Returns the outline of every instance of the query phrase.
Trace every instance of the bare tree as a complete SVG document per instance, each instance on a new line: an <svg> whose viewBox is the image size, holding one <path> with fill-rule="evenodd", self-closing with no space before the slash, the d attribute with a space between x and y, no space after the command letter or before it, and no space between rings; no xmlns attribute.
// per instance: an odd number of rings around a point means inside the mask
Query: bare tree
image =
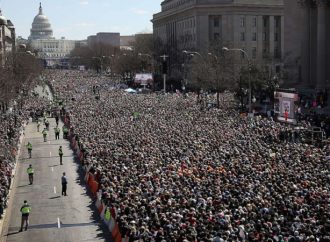
<svg viewBox="0 0 330 242"><path fill-rule="evenodd" d="M35 85L36 78L42 71L42 65L39 59L36 58L31 52L21 51L16 51L18 52L11 53L6 56L6 60L5 65L0 67L0 73L1 71L0 80L0 99L3 112L8 108L8 103L12 100L22 96L22 94L27 94L30 89Z"/></svg>
<svg viewBox="0 0 330 242"><path fill-rule="evenodd" d="M188 69L188 87L195 89L199 93L201 89L208 91L215 92L217 96L217 107L221 106L220 105L220 93L226 90L232 90L236 85L236 78L237 78L233 64L233 60L222 53L222 51L218 51L215 49L211 49L214 51L202 54L194 54L190 63L191 64L186 65Z"/></svg>

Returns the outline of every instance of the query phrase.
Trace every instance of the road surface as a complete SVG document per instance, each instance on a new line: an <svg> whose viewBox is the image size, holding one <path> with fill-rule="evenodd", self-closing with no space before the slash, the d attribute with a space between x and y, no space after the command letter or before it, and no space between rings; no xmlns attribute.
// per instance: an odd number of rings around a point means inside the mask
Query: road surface
<svg viewBox="0 0 330 242"><path fill-rule="evenodd" d="M37 132L36 123L29 123L26 127L20 158L17 165L17 170L10 201L1 236L0 241L15 242L25 241L36 242L53 242L103 241L110 241L110 234L100 221L91 199L86 193L86 189L80 178L78 172L79 166L74 160L73 153L69 146L69 142L63 139L61 132L60 140L55 140L54 128L55 126L55 119L50 119L50 129L47 142L44 142L41 132ZM30 225L27 231L19 232L21 220L20 209L24 200L27 200L32 209L30 215ZM61 177L63 172L65 172L68 180L67 196L61 196ZM26 171L30 163L35 169L33 185L29 185L28 176ZM28 160L28 154L25 145L28 141L33 144L32 158ZM63 159L63 165L60 165L58 153L58 148L62 145L64 154ZM58 127L62 128L62 122Z"/></svg>

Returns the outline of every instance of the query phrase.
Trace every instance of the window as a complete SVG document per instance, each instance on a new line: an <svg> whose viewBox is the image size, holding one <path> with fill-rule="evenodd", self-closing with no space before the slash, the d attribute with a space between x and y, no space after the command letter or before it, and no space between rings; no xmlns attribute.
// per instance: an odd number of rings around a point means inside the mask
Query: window
<svg viewBox="0 0 330 242"><path fill-rule="evenodd" d="M252 34L252 41L257 41L257 33L255 32L253 33Z"/></svg>
<svg viewBox="0 0 330 242"><path fill-rule="evenodd" d="M252 49L252 58L255 59L256 59L257 53L257 49L258 48L254 47Z"/></svg>
<svg viewBox="0 0 330 242"><path fill-rule="evenodd" d="M219 27L220 26L219 19L220 18L216 17L214 19L214 27Z"/></svg>
<svg viewBox="0 0 330 242"><path fill-rule="evenodd" d="M240 36L240 40L243 41L245 41L245 32L241 32Z"/></svg>
<svg viewBox="0 0 330 242"><path fill-rule="evenodd" d="M275 71L278 75L279 74L281 70L281 66L280 65L276 65L275 67Z"/></svg>
<svg viewBox="0 0 330 242"><path fill-rule="evenodd" d="M214 40L219 40L220 38L220 34L218 33L214 33Z"/></svg>
<svg viewBox="0 0 330 242"><path fill-rule="evenodd" d="M263 48L263 58L265 58L269 57L268 53L268 49L267 48Z"/></svg>
<svg viewBox="0 0 330 242"><path fill-rule="evenodd" d="M281 58L281 53L279 48L277 47L276 46L274 50L275 54L274 52L275 56L275 58Z"/></svg>
<svg viewBox="0 0 330 242"><path fill-rule="evenodd" d="M278 41L278 33L275 33L274 36L274 41Z"/></svg>
<svg viewBox="0 0 330 242"><path fill-rule="evenodd" d="M241 27L245 27L245 17L241 17L240 20L240 25Z"/></svg>
<svg viewBox="0 0 330 242"><path fill-rule="evenodd" d="M280 17L275 17L275 28L279 28L280 24Z"/></svg>
<svg viewBox="0 0 330 242"><path fill-rule="evenodd" d="M252 22L253 27L257 27L257 17L253 17Z"/></svg>
<svg viewBox="0 0 330 242"><path fill-rule="evenodd" d="M263 32L263 41L266 41L267 40L267 36L266 32Z"/></svg>
<svg viewBox="0 0 330 242"><path fill-rule="evenodd" d="M263 26L266 27L267 27L267 23L268 23L266 15L264 18L263 16Z"/></svg>

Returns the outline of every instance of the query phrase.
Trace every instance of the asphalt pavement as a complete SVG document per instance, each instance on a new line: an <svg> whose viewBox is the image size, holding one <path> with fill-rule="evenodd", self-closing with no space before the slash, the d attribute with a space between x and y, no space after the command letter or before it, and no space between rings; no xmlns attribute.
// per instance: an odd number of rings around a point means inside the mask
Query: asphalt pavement
<svg viewBox="0 0 330 242"><path fill-rule="evenodd" d="M41 132L37 132L37 127L36 123L29 123L26 127L20 158L17 165L17 169L10 200L1 236L0 241L15 242L25 241L36 242L46 242L59 241L64 242L95 241L110 241L110 234L100 221L91 199L87 194L86 188L79 175L79 164L75 162L73 152L70 148L68 141L63 139L62 132L59 140L55 140L54 128L56 124L54 119L49 119L50 123L50 129L47 142L44 142ZM27 231L19 232L21 221L21 216L20 209L23 203L26 199L31 207L31 212L29 218L30 225ZM67 196L61 196L61 177L63 172L66 172L66 176L68 180ZM34 169L34 183L30 186L26 170L31 163ZM31 160L28 157L28 153L25 147L28 141L33 147ZM58 150L61 144L64 153L63 160L63 165L60 165ZM62 128L62 122L58 126Z"/></svg>

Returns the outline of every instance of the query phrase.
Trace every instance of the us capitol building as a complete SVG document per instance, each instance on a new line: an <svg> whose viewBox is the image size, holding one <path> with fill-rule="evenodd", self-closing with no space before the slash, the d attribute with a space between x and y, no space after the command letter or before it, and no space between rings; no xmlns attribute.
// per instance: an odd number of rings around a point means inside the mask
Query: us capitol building
<svg viewBox="0 0 330 242"><path fill-rule="evenodd" d="M50 23L46 15L44 15L42 7L40 2L39 13L35 17L33 21L31 30L30 31L30 35L28 39L31 46L34 49L38 52L38 57L44 59L45 65L50 66L59 65L63 65L67 60L66 58L74 48L76 41L72 40L67 40L63 37L60 39L55 39L53 36L53 31Z"/></svg>

